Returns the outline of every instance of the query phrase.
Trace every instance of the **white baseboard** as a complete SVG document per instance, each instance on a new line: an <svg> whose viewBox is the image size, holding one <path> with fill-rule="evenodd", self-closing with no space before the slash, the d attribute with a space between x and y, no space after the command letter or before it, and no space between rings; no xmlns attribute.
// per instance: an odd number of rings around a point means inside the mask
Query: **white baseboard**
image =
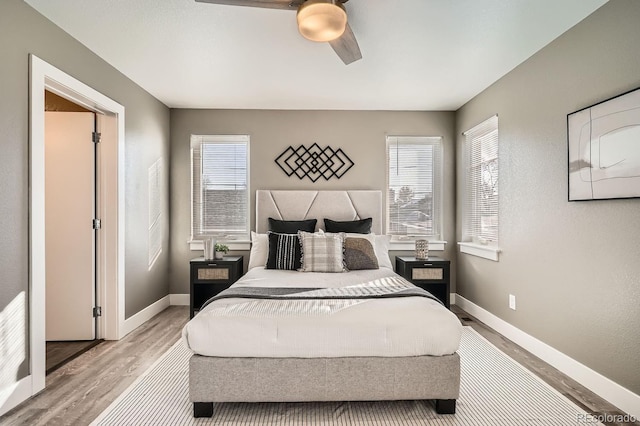
<svg viewBox="0 0 640 426"><path fill-rule="evenodd" d="M171 294L169 295L170 305L186 306L190 306L190 294Z"/></svg>
<svg viewBox="0 0 640 426"><path fill-rule="evenodd" d="M0 390L0 416L3 415L18 405L32 396L32 376L30 375L23 378L17 382L10 385L5 388Z"/></svg>
<svg viewBox="0 0 640 426"><path fill-rule="evenodd" d="M456 293L450 293L450 305L452 305L456 304Z"/></svg>
<svg viewBox="0 0 640 426"><path fill-rule="evenodd" d="M170 297L167 295L125 320L121 330L120 337L122 338L153 317L167 308L170 304Z"/></svg>
<svg viewBox="0 0 640 426"><path fill-rule="evenodd" d="M611 403L626 413L640 420L640 396L634 393L552 347L503 320L486 310L461 296L456 294L455 300L458 306L487 325L525 349L535 355Z"/></svg>

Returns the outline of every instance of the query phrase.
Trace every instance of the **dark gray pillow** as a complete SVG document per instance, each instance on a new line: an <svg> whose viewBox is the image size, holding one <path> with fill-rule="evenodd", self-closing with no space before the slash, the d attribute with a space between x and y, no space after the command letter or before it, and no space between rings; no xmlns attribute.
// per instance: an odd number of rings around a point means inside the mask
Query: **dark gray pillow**
<svg viewBox="0 0 640 426"><path fill-rule="evenodd" d="M335 233L343 232L348 233L355 233L366 234L371 233L372 223L372 218L367 218L359 220L349 221L335 221L325 218L324 220L326 232Z"/></svg>
<svg viewBox="0 0 640 426"><path fill-rule="evenodd" d="M269 230L273 232L285 234L297 234L298 231L311 232L312 234L315 230L317 219L313 219L296 221L291 221L279 220L269 217L268 220L269 226Z"/></svg>

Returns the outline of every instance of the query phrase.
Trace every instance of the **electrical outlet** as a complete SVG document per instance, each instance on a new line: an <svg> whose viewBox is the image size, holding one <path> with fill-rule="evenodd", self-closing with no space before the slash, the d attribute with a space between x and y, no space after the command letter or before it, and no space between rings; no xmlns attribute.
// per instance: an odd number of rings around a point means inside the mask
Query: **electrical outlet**
<svg viewBox="0 0 640 426"><path fill-rule="evenodd" d="M513 310L516 310L516 299L515 295L510 294L509 297L509 308Z"/></svg>

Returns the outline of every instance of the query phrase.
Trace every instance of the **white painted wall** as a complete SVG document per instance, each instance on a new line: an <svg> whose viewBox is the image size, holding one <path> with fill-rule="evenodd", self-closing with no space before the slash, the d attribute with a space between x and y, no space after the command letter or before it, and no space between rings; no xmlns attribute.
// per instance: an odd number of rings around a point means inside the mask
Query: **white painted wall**
<svg viewBox="0 0 640 426"><path fill-rule="evenodd" d="M469 301L634 393L640 396L640 371L638 360L640 337L640 199L568 202L567 114L640 86L640 56L637 51L640 38L640 2L635 0L610 0L607 4L533 56L461 108L456 115L458 141L457 206L463 206L464 196L463 141L462 132L494 114L499 115L500 153L500 259L496 262L465 254L457 255L458 277L456 292ZM517 297L517 311L508 308L509 293ZM462 211L458 208L457 234L460 239L462 230Z"/></svg>

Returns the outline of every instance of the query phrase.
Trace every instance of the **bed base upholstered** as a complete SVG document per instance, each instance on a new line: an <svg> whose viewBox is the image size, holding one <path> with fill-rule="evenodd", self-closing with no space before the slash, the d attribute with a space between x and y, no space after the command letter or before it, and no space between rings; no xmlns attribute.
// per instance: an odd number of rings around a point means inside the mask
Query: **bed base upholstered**
<svg viewBox="0 0 640 426"><path fill-rule="evenodd" d="M458 353L445 356L386 357L302 358L230 358L193 355L189 362L189 377L190 399L193 403L195 417L212 417L214 402L287 402L342 401L409 400L436 399L436 412L443 414L454 414L460 386L460 362Z"/></svg>
<svg viewBox="0 0 640 426"><path fill-rule="evenodd" d="M437 413L454 414L460 386L460 363L458 354L444 356L308 358L230 358L193 355L190 360L189 375L190 399L193 403L195 417L212 417L214 402L289 402L403 400L435 399ZM324 229L323 217L339 221L372 218L372 233L383 234L382 191L361 190L347 191L299 191L257 190L256 195L256 233L268 232L268 218L291 220L318 219L317 229Z"/></svg>

